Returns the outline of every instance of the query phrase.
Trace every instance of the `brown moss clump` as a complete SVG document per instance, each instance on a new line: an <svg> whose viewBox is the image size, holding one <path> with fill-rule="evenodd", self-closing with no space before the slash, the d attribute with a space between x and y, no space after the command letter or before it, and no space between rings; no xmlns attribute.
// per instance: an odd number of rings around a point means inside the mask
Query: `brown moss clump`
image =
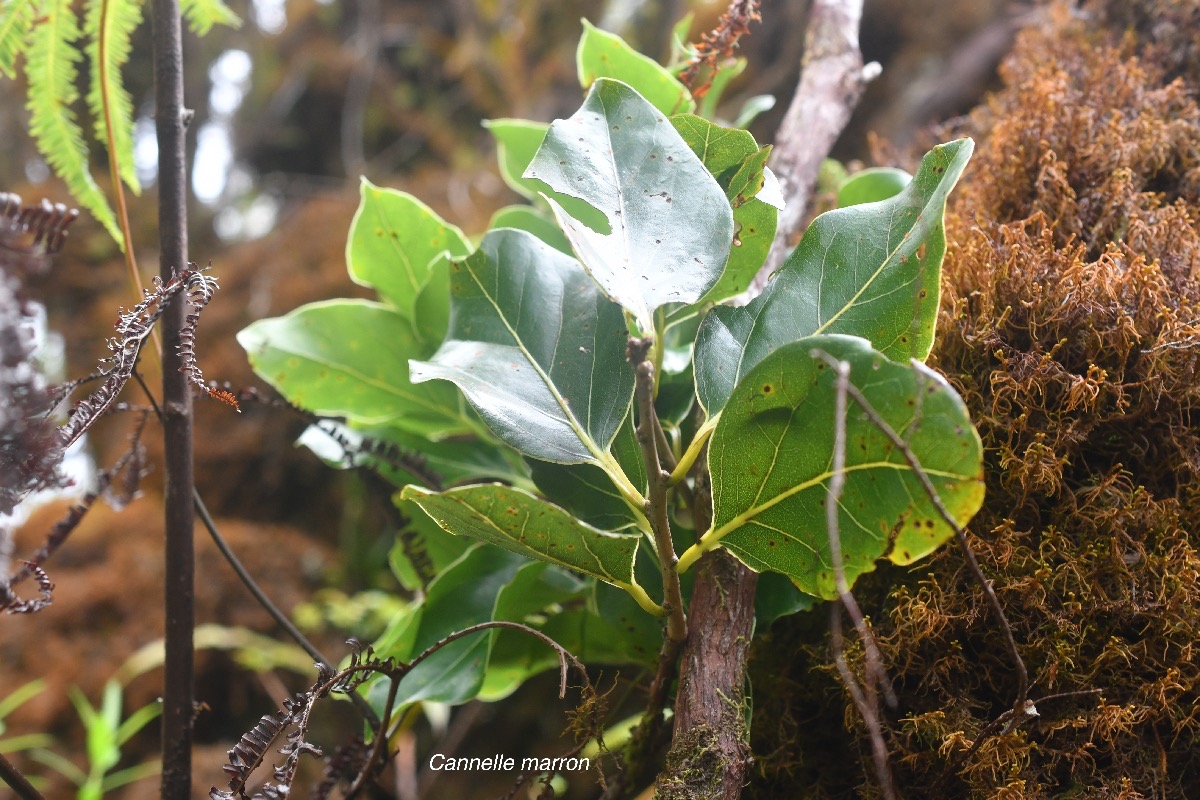
<svg viewBox="0 0 1200 800"><path fill-rule="evenodd" d="M1137 57L1138 40L1086 30L1062 14L1045 29L1025 33L1004 68L1006 88L970 120L980 147L950 210L943 308L932 362L964 396L986 446L988 499L970 528L971 540L1008 616L1032 681L1030 695L1040 716L1014 729L987 726L1014 704L1018 680L983 596L953 547L908 571L884 570L863 581L856 592L872 613L900 702L887 730L898 788L907 797L1031 800L1035 798L1200 798L1200 414L1200 288L1200 192L1200 113L1186 76L1170 79L1163 63ZM811 660L800 668L771 663L753 680L794 681L795 694L756 713L755 753L769 753L761 796L780 796L787 772L804 777L788 789L797 797L875 797L862 725L828 676L813 672ZM790 641L829 662L810 629L776 626L774 644ZM835 761L825 748L843 734L853 738L847 754Z"/></svg>

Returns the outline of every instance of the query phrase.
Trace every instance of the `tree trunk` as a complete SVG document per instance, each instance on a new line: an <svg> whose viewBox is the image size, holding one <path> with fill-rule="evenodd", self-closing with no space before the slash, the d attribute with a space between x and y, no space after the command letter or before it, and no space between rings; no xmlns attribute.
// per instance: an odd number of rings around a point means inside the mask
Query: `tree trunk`
<svg viewBox="0 0 1200 800"><path fill-rule="evenodd" d="M753 633L757 575L721 549L705 555L698 564L690 608L693 623L683 655L675 710L673 739L664 770L657 784L658 797L664 800L705 799L735 800L740 796L750 763L748 709L745 699L746 673L749 647Z"/></svg>

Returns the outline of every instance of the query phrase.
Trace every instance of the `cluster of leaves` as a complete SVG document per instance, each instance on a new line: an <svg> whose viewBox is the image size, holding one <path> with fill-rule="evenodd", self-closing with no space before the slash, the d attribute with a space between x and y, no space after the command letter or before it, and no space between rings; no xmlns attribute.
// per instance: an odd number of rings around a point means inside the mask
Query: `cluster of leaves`
<svg viewBox="0 0 1200 800"><path fill-rule="evenodd" d="M123 241L115 214L102 190L97 186L89 167L89 150L72 106L78 101L77 64L85 59L78 42L83 37L89 71L86 99L96 140L108 149L114 169L113 181L121 180L135 193L141 192L133 155L133 103L119 72L130 56L132 36L143 20L142 0L87 0L81 20L70 0L8 0L0 5L0 75L15 79L19 60L24 57L24 76L28 86L29 129L42 155L78 201L102 224L118 243ZM181 8L193 31L202 35L217 24L236 25L241 21L221 0L183 0Z"/></svg>
<svg viewBox="0 0 1200 800"><path fill-rule="evenodd" d="M835 391L828 358L846 366L860 395L902 439L949 512L944 518L905 454L867 414L848 414L845 479L838 514L845 574L851 581L883 557L909 564L942 544L981 503L980 445L958 396L922 363L932 344L945 242L941 213L973 147L968 139L936 147L909 184L863 195L874 202L819 217L763 294L745 307L723 306L745 290L771 248L780 196L761 149L750 134L697 117L695 98L672 73L589 24L578 47L580 82L589 92L577 114L549 125L521 120L493 120L503 176L530 204L501 209L478 244L409 195L365 183L346 249L350 275L378 292L381 301L329 300L253 324L238 336L256 370L292 403L343 420L345 432L420 453L450 488L434 485L396 459L376 464L402 490L395 500L412 520L435 576L426 583L399 545L393 552L393 571L419 597L374 644L381 655L404 663L451 632L491 620L528 622L586 661L650 664L662 640L656 616L681 613L671 589L703 553L722 546L753 568L785 576L770 586L773 615L838 594L824 509L830 480ZM394 683L378 681L364 687L375 708L501 697L554 660L539 644L494 630L447 644ZM711 476L712 520L702 510L707 474Z"/></svg>

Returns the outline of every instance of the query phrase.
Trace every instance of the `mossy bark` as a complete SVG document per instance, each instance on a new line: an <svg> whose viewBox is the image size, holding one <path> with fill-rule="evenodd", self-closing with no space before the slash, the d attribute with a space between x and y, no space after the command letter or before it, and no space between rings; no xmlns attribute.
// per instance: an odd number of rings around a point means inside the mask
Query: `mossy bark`
<svg viewBox="0 0 1200 800"><path fill-rule="evenodd" d="M757 575L720 549L705 556L699 564L691 604L691 630L683 655L675 710L673 742L657 786L657 796L665 800L689 800L696 798L734 800L740 796L751 761L745 705L746 666L753 629Z"/></svg>

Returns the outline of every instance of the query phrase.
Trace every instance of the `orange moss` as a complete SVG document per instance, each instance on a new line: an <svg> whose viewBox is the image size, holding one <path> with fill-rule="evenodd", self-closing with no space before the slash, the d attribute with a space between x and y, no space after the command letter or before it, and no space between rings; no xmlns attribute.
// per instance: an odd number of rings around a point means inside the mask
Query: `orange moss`
<svg viewBox="0 0 1200 800"><path fill-rule="evenodd" d="M1171 78L1156 53L1122 31L1117 39L1058 12L1045 29L1025 32L1002 70L1007 87L969 120L979 151L951 204L940 333L931 362L962 392L986 446L988 499L970 528L970 539L1004 606L1029 673L1039 717L1011 731L987 725L1013 705L1018 683L997 626L957 550L949 548L911 570L885 569L862 580L855 594L871 614L900 701L887 729L897 784L904 796L947 798L1105 798L1200 798L1200 500L1200 393L1196 373L1200 355L1200 114L1187 73ZM771 670L770 686L795 693L767 701L755 720L755 751L767 754L759 796L780 796L783 774L796 775L792 797L875 797L865 731L833 677L788 666L785 662L829 663L820 623L776 625L753 676ZM843 735L851 737L846 754L829 755ZM785 659L767 650L788 647Z"/></svg>

